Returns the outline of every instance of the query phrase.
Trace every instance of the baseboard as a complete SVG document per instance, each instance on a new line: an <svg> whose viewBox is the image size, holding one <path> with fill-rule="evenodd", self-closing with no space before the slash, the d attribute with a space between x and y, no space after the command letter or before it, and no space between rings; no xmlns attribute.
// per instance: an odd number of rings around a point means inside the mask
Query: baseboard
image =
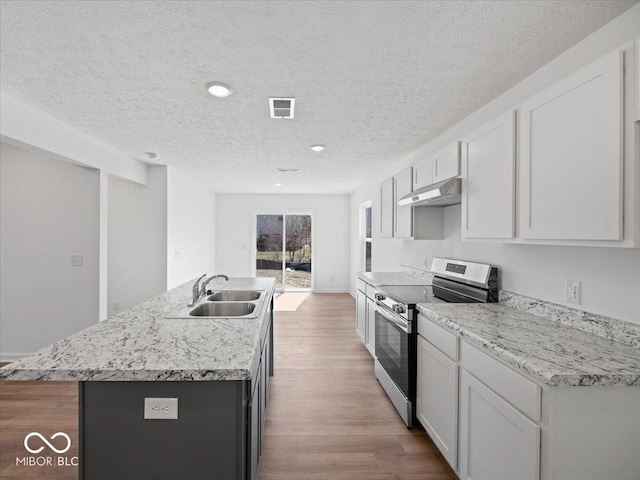
<svg viewBox="0 0 640 480"><path fill-rule="evenodd" d="M316 289L318 290L313 290L312 294L313 293L333 293L338 294L351 293L347 290L343 289Z"/></svg>
<svg viewBox="0 0 640 480"><path fill-rule="evenodd" d="M30 354L30 352L26 352L22 353L0 353L0 362L4 363L5 362L11 362L19 360L21 358Z"/></svg>

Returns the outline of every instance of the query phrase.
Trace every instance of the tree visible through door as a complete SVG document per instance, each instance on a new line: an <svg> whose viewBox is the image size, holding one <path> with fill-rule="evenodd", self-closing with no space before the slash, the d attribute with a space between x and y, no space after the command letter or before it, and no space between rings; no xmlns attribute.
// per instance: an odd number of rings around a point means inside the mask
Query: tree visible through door
<svg viewBox="0 0 640 480"><path fill-rule="evenodd" d="M257 215L256 236L256 277L275 277L277 290L307 290L312 288L312 223L310 215Z"/></svg>

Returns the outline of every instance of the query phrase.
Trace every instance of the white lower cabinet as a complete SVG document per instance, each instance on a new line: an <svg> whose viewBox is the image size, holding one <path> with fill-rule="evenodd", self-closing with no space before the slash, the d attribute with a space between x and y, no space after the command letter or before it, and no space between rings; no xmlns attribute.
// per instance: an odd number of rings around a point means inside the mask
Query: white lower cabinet
<svg viewBox="0 0 640 480"><path fill-rule="evenodd" d="M421 336L418 336L417 394L416 413L418 419L453 469L457 471L458 417L458 365Z"/></svg>
<svg viewBox="0 0 640 480"><path fill-rule="evenodd" d="M356 331L361 340L365 341L366 327L366 294L360 290L356 290Z"/></svg>
<svg viewBox="0 0 640 480"><path fill-rule="evenodd" d="M460 478L464 480L538 480L540 476L540 427L525 416L478 380L463 370L461 376L460 390L461 394L460 403Z"/></svg>
<svg viewBox="0 0 640 480"><path fill-rule="evenodd" d="M375 357L375 304L376 306L375 300L367 296L366 301L366 317L365 340L365 345L373 356Z"/></svg>
<svg viewBox="0 0 640 480"><path fill-rule="evenodd" d="M356 332L365 346L374 357L375 355L375 298L376 288L369 284L358 278L356 281Z"/></svg>

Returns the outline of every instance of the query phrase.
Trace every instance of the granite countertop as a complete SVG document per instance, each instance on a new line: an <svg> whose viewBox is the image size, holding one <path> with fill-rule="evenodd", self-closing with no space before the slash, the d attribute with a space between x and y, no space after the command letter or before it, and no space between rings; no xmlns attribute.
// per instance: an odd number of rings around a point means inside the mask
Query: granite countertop
<svg viewBox="0 0 640 480"><path fill-rule="evenodd" d="M260 338L268 323L267 309L275 288L274 280L267 278L230 278L228 282L221 279L212 280L208 287L213 290L265 290L266 294L257 318L169 319L165 317L190 300L193 281L188 282L40 350L0 369L0 379L18 380L99 381L178 381L249 380L259 351Z"/></svg>
<svg viewBox="0 0 640 480"><path fill-rule="evenodd" d="M431 283L430 280L426 280L422 277L411 275L405 272L357 272L357 276L362 280L374 286L411 285L423 285Z"/></svg>
<svg viewBox="0 0 640 480"><path fill-rule="evenodd" d="M640 386L640 349L567 326L555 321L512 308L499 303L487 304L425 304L418 304L418 310L431 320L459 334L461 338L551 386Z"/></svg>

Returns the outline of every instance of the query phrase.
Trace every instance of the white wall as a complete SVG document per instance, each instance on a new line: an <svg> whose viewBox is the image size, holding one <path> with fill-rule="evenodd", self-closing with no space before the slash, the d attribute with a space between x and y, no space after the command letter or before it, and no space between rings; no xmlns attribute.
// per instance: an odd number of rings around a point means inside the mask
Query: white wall
<svg viewBox="0 0 640 480"><path fill-rule="evenodd" d="M508 245L488 243L462 242L460 238L460 206L454 206L445 208L446 236L445 241L411 241L380 238L379 210L380 206L379 183L425 155L458 138L527 98L632 39L640 33L640 5L631 9L561 55L535 73L407 157L380 174L379 178L355 191L351 198L351 292L355 291L354 272L360 270L360 246L358 238L358 219L360 203L373 200L373 249L372 268L378 271L391 271L400 269L402 264L421 268L425 257L442 256L496 264L501 268L502 288L519 293L561 304L565 304L565 279L582 281L582 309L640 324L640 249L628 249L525 245Z"/></svg>
<svg viewBox="0 0 640 480"><path fill-rule="evenodd" d="M108 196L108 293L108 317L115 313L115 302L119 302L119 311L125 310L167 290L167 168L163 166L149 167L148 186L142 186L114 177L109 177Z"/></svg>
<svg viewBox="0 0 640 480"><path fill-rule="evenodd" d="M314 276L314 290L319 292L324 291L349 291L350 199L349 195L295 195L291 194L269 195L252 195L216 194L216 273L223 273L232 276L252 276L251 250L255 248L255 238L252 238L256 213L311 213L314 262L312 269Z"/></svg>
<svg viewBox="0 0 640 480"><path fill-rule="evenodd" d="M215 268L215 193L204 189L187 175L173 167L168 167L168 206L167 217L168 221L167 276L167 281L169 289L197 277L204 273L213 274Z"/></svg>
<svg viewBox="0 0 640 480"><path fill-rule="evenodd" d="M2 143L0 149L0 354L2 361L13 360L37 350L93 324L98 321L99 212L99 177L96 171L48 158L21 148ZM69 260L72 254L83 254L83 267L72 267Z"/></svg>

